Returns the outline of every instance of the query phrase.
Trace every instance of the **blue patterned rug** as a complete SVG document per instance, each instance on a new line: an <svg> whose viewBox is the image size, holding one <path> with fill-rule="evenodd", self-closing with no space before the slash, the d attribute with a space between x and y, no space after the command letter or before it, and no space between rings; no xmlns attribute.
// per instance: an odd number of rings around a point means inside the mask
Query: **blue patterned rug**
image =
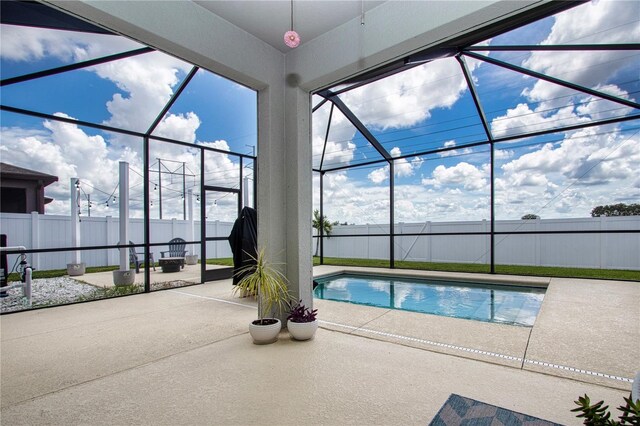
<svg viewBox="0 0 640 426"><path fill-rule="evenodd" d="M464 397L452 393L448 399L431 422L429 426L543 426L561 426L561 425L541 419Z"/></svg>

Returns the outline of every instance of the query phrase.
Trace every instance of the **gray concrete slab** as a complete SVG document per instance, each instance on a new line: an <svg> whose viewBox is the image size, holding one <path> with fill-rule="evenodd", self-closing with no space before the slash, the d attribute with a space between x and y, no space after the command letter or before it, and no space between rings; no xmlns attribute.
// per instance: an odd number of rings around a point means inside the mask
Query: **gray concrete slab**
<svg viewBox="0 0 640 426"><path fill-rule="evenodd" d="M230 280L115 299L0 316L2 339L0 350L0 399L2 424L299 424L427 424L451 392L566 424L581 424L570 411L577 396L587 393L595 400L605 399L610 406L617 406L631 384L579 373L565 379L566 371L546 366L527 365L521 370L515 363L499 365L490 356L465 353L461 349L437 348L392 336L410 337L513 354L522 353L525 327L504 326L326 301L315 301L323 322L316 338L308 342L292 342L284 331L278 344L255 347L247 333L248 323L256 317L255 300L233 297ZM578 280L552 282L533 330L525 358L561 362L574 367L589 366L623 374L633 370L638 358L601 346L591 347L574 332L582 315L598 306L590 321L599 332L612 335L604 339L613 349L638 342L637 328L631 327L628 334L619 333L636 311L637 283ZM590 304L576 302L586 297Z"/></svg>
<svg viewBox="0 0 640 426"><path fill-rule="evenodd" d="M247 334L238 335L225 324L219 324L205 313L227 308L224 313L230 322L246 329L246 308L208 300L194 304L203 309L196 314L185 317L183 310L168 310L163 328L170 324L179 324L177 331L164 336L146 329L152 335L137 344L153 351L156 346L183 346L183 350L134 366L121 365L117 370L76 383L60 382L57 389L45 393L37 389L50 380L51 370L38 367L39 375L26 374L29 370L28 363L13 365L18 371L2 385L2 424L93 424L147 424L151 425L178 424L328 424L427 424L452 392L561 423L577 425L581 423L570 411L577 396L586 393L596 400L621 401L624 392L570 380L431 352L394 344L321 329L313 341L293 342L282 332L280 342L265 346L254 346ZM69 329L66 336L58 335L59 340L74 342L72 347L93 346L100 336L106 346L114 346L115 350L128 343L104 329L95 329L92 337L83 334L74 338L76 331ZM39 343L43 352L52 350L50 362L66 365L70 375L79 366L68 361L71 353L54 349L62 343L49 339ZM105 357L95 350L83 356L87 371L100 370ZM21 381L29 383L30 398L25 393L20 401L6 402ZM184 347L185 338L210 333L209 343ZM15 350L3 345L3 373L6 360L18 356ZM46 358L24 359L38 366ZM118 359L124 362L131 353L122 353Z"/></svg>
<svg viewBox="0 0 640 426"><path fill-rule="evenodd" d="M592 372L629 378L633 378L640 368L640 283L615 281L565 279L552 279L532 332L527 353L527 359L565 366L575 367ZM620 381L597 375L591 375L589 381L614 386ZM584 374L558 368L555 374L582 379ZM525 363L525 369L545 371L549 369L539 364Z"/></svg>
<svg viewBox="0 0 640 426"><path fill-rule="evenodd" d="M50 330L2 341L2 379L2 407L131 368L234 335L247 333L247 324L257 315L253 309L240 309L228 304L220 303L213 305L210 300L184 297L164 292L126 298L133 299L140 305L156 305L156 309L141 309L137 314L123 310L121 315L96 321L83 310L61 307L35 313L44 324L50 324ZM2 318L3 327L20 327L21 317L28 317L33 313L16 314ZM56 319L64 315L79 316L74 324L62 328L56 327ZM110 305L114 313L120 310L120 303L125 300L121 298L98 302ZM169 298L179 302L167 306L165 300ZM90 306L97 304L93 302L85 305Z"/></svg>
<svg viewBox="0 0 640 426"><path fill-rule="evenodd" d="M466 357L521 368L530 332L530 328L487 323L483 322L396 310L391 310L368 323L361 329L353 331L354 334L403 344L424 349Z"/></svg>

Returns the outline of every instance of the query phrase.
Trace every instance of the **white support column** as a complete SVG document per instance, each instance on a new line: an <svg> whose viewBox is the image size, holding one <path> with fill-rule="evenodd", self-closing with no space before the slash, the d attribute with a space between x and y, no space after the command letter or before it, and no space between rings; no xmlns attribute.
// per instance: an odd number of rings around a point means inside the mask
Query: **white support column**
<svg viewBox="0 0 640 426"><path fill-rule="evenodd" d="M249 177L248 176L244 176L243 181L243 207L245 207L249 206L249 198L250 188L253 188L250 185Z"/></svg>
<svg viewBox="0 0 640 426"><path fill-rule="evenodd" d="M129 240L129 166L127 162L121 162L119 164L119 234L119 240L120 244L128 244ZM129 262L129 249L124 248L120 250L119 262L121 271L128 271L130 267Z"/></svg>
<svg viewBox="0 0 640 426"><path fill-rule="evenodd" d="M35 249L40 248L40 233L39 214L36 210L31 213L31 249ZM35 253L31 255L31 266L37 269L41 268L40 267L40 253Z"/></svg>
<svg viewBox="0 0 640 426"><path fill-rule="evenodd" d="M71 231L71 244L74 248L80 245L80 225L78 212L78 198L80 189L79 188L79 178L75 177L70 179L70 197ZM80 251L74 251L72 254L72 263L77 264L81 264L81 255Z"/></svg>
<svg viewBox="0 0 640 426"><path fill-rule="evenodd" d="M311 214L312 210L312 164L311 141L311 118L310 97L309 93L298 87L293 87L295 79L291 78L285 90L285 123L284 156L285 189L284 198L286 208L284 217L280 220L285 221L286 243L286 273L289 280L289 288L293 296L304 303L308 307L313 306L312 283L312 259L310 251L312 234Z"/></svg>
<svg viewBox="0 0 640 426"><path fill-rule="evenodd" d="M187 237L189 241L193 241L195 237L194 227L193 190L188 188L187 193L187 205L188 233ZM195 251L195 245L190 245L190 254L192 255L196 254Z"/></svg>

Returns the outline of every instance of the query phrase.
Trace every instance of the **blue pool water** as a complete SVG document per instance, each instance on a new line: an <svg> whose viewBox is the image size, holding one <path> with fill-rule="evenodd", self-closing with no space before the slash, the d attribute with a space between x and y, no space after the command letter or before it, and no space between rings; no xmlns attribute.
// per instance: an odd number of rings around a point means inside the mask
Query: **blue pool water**
<svg viewBox="0 0 640 426"><path fill-rule="evenodd" d="M523 326L532 326L539 310L546 290L541 288L482 283L474 283L431 280L417 278L374 276L350 274L342 274L316 279L319 284L314 291L315 298L373 306L490 322Z"/></svg>

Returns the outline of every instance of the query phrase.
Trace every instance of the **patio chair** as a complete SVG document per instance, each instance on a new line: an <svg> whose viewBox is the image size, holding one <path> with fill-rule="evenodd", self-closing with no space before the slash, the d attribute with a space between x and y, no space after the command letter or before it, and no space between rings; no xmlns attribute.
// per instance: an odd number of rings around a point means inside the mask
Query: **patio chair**
<svg viewBox="0 0 640 426"><path fill-rule="evenodd" d="M180 265L184 269L184 259L186 255L186 251L185 249L186 245L186 241L181 238L174 238L168 242L169 250L165 251L161 251L161 258L182 258L182 261Z"/></svg>
<svg viewBox="0 0 640 426"><path fill-rule="evenodd" d="M139 273L140 265L145 263L143 259L145 253L140 253L136 252L134 247L129 247L130 257L130 263L135 265L136 274ZM156 270L155 265L153 253L151 252L149 256L149 260L152 267L153 266L154 271ZM135 244L131 241L129 241L129 244Z"/></svg>

